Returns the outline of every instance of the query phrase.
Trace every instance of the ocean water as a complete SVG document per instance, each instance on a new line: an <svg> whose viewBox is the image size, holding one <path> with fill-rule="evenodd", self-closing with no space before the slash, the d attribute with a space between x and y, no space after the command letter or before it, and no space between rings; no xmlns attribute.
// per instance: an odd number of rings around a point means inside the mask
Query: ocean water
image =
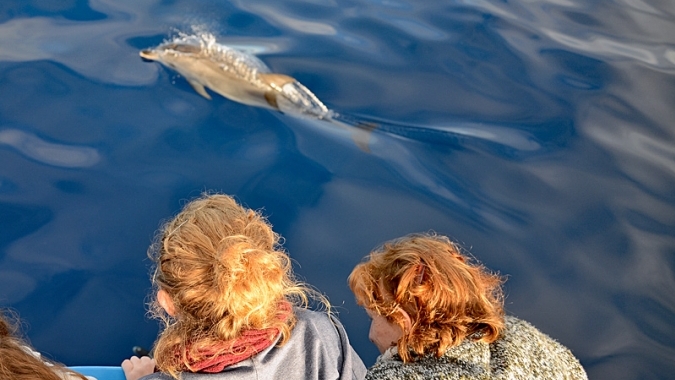
<svg viewBox="0 0 675 380"><path fill-rule="evenodd" d="M327 294L347 329L353 346L369 366L378 354L368 339L368 319L355 304L345 281L353 266L377 244L408 233L433 230L452 237L490 268L506 276L506 311L529 321L573 350L592 379L669 379L675 370L675 4L669 1L639 0L451 0L447 1L369 0L246 1L4 0L0 4L0 306L14 308L23 319L27 336L38 350L69 365L116 365L131 354L131 346L151 347L159 325L146 317L150 263L145 254L160 223L204 190L226 192L268 216L296 264L296 274ZM348 119L375 124L365 146L356 143L358 129L240 104L214 94L211 102L198 95L179 74L157 63L141 61L138 52L179 34L213 34L219 43L253 51L272 71L295 77L332 110Z"/></svg>

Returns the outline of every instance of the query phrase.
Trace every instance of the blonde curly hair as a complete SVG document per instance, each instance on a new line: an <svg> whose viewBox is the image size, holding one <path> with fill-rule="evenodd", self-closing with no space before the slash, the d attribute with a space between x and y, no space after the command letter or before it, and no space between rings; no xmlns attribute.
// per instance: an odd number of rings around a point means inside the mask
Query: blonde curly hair
<svg viewBox="0 0 675 380"><path fill-rule="evenodd" d="M481 265L471 263L469 258L461 253L460 248L446 237L433 234L412 234L385 243L371 252L364 261L355 267L349 277L349 285L356 298L358 304L386 318L400 327L404 333L397 343L398 353L404 362L410 362L419 357L430 354L441 357L448 348L458 345L467 338L493 343L504 329L502 279L498 275L490 273ZM406 328L406 319L401 310L410 316L410 326Z"/></svg>
<svg viewBox="0 0 675 380"><path fill-rule="evenodd" d="M288 302L306 306L309 289L294 278L290 258L279 246L280 236L274 232L265 218L257 212L240 206L231 196L219 194L205 194L186 205L180 213L163 226L156 241L149 250L149 255L156 264L153 281L156 291L163 290L169 295L175 308L175 316L170 316L160 307L156 297L151 304L154 314L164 321L165 326L153 348L158 370L177 378L179 372L191 370L186 357L199 358L200 354L222 342L237 338L246 330L276 329L281 333L280 346L288 339L295 321L293 313L287 318L279 318L281 304Z"/></svg>

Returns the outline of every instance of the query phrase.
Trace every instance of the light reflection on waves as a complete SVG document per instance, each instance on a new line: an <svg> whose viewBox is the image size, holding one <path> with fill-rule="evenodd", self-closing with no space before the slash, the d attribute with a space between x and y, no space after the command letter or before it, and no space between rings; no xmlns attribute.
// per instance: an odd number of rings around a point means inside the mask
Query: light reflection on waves
<svg viewBox="0 0 675 380"><path fill-rule="evenodd" d="M354 142L365 153L374 157L399 181L419 194L423 194L438 202L448 205L476 219L490 218L481 222L505 225L509 223L509 215L489 215L491 206L483 207L471 202L471 197L458 190L451 170L441 161L430 161L424 158L430 143L444 145L450 150L457 146L466 147L474 146L498 155L507 155L514 151L524 154L539 154L542 147L531 134L504 126L475 123L448 123L444 125L424 126L410 126L345 115L339 115L337 119L326 122L319 120L300 119L314 131L321 131L349 145ZM325 160L312 144L301 144L300 151L323 165L329 170L339 170ZM406 139L422 143L413 145Z"/></svg>
<svg viewBox="0 0 675 380"><path fill-rule="evenodd" d="M0 146L5 145L13 148L20 153L27 157L48 165L70 168L89 167L97 164L100 160L100 156L97 150L89 147L69 145L47 142L32 134L16 129L0 129Z"/></svg>
<svg viewBox="0 0 675 380"><path fill-rule="evenodd" d="M287 13L281 8L277 8L258 2L238 1L234 1L238 9L243 9L264 18L273 25L277 24L305 34L324 35L333 35L337 34L336 28L332 25L328 23L294 16Z"/></svg>
<svg viewBox="0 0 675 380"><path fill-rule="evenodd" d="M632 59L659 69L675 70L675 47L663 43L663 36L672 35L675 31L672 23L663 17L668 13L649 6L637 0L624 2L624 6L603 7L602 5L572 0L542 1L535 0L527 3L527 7L513 3L496 4L487 0L459 0L464 4L473 8L481 9L511 22L513 26L501 28L500 33L511 47L522 52L524 57L536 57L544 46L551 47L548 39L570 50L607 61ZM592 14L602 13L603 17L597 26L583 24L569 19L569 13L579 13ZM631 28L613 30L607 25L622 25L633 24ZM532 33L546 38L534 38L528 33ZM634 34L634 30L641 30L639 35Z"/></svg>
<svg viewBox="0 0 675 380"><path fill-rule="evenodd" d="M648 64L656 67L665 68L672 68L675 63L675 50L667 48L663 46L656 46L650 47L643 43L639 47L620 42L604 36L592 35L584 39L574 37L555 31L546 29L542 29L543 33L553 40L571 49L584 52L590 55L596 55L616 58L631 58Z"/></svg>
<svg viewBox="0 0 675 380"><path fill-rule="evenodd" d="M325 12L332 17L323 19L319 18L311 18L293 13L291 9L280 7L274 2L248 2L236 0L234 2L239 9L244 9L251 13L263 18L272 25L281 26L305 34L331 36L343 43L357 49L365 50L374 55L379 48L377 44L367 36L350 32L343 24L348 21L359 20L370 20L383 23L417 39L433 41L439 41L449 39L449 35L441 29L421 19L418 13L426 6L402 2L387 1L375 6L362 7L358 12L341 9L337 9L333 12ZM342 5L335 3L321 5L328 9L341 7ZM387 10L383 13L381 9Z"/></svg>
<svg viewBox="0 0 675 380"><path fill-rule="evenodd" d="M2 299L4 304L10 304L18 302L22 300L33 291L37 286L37 281L31 276L16 270L0 270L0 296Z"/></svg>
<svg viewBox="0 0 675 380"><path fill-rule="evenodd" d="M382 22L387 23L396 28L418 39L433 41L440 41L449 38L449 36L446 32L412 17L408 17L404 14L397 17L393 17L389 14L382 14L374 16L377 19Z"/></svg>
<svg viewBox="0 0 675 380"><path fill-rule="evenodd" d="M153 11L156 5L151 2L142 2L127 0L97 0L89 2L92 9L106 14L106 19L96 22L86 22L40 16L23 18L17 17L0 24L0 61L19 62L46 60L57 62L89 78L102 82L128 86L149 84L156 81L158 70L151 65L145 65L137 57L137 49L128 43L129 38L140 35L149 35L163 33L166 29L164 20L157 21Z"/></svg>

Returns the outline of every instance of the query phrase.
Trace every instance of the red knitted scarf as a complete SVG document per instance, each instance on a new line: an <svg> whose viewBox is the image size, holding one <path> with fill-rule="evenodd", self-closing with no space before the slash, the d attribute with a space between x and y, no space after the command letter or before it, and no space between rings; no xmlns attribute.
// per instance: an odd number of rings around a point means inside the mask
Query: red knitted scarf
<svg viewBox="0 0 675 380"><path fill-rule="evenodd" d="M240 336L231 340L222 342L212 347L203 350L199 350L196 357L191 356L189 347L186 351L186 356L188 367L191 372L216 373L222 372L228 366L238 363L247 359L266 349L274 343L280 332L278 328L266 328L268 329L250 330L246 330L242 332ZM291 303L284 301L279 304L277 318L281 321L286 321L290 315L292 310Z"/></svg>

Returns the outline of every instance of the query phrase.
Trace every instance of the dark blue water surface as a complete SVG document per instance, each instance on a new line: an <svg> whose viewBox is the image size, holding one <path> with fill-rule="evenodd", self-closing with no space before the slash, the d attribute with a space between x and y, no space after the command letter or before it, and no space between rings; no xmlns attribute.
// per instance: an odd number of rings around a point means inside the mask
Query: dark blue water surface
<svg viewBox="0 0 675 380"><path fill-rule="evenodd" d="M2 0L0 7L0 306L13 307L27 324L26 333L38 350L69 365L115 365L130 355L132 345L152 346L158 325L146 317L144 303L150 287L146 251L160 222L205 189L234 194L241 202L268 215L297 265L297 274L326 293L336 307L357 351L370 366L377 351L367 340L367 315L356 306L345 281L353 266L378 243L404 234L432 229L456 239L487 265L507 276L507 312L528 320L572 349L593 379L668 379L675 371L675 40L675 3L651 0L457 0L451 1L371 0L244 1ZM378 123L366 149L354 143L355 130L324 121L301 119L215 97L211 102L197 95L182 77L160 65L141 61L138 50L157 45L178 31L213 33L220 43L252 48L273 71L296 77L330 108L346 117Z"/></svg>

